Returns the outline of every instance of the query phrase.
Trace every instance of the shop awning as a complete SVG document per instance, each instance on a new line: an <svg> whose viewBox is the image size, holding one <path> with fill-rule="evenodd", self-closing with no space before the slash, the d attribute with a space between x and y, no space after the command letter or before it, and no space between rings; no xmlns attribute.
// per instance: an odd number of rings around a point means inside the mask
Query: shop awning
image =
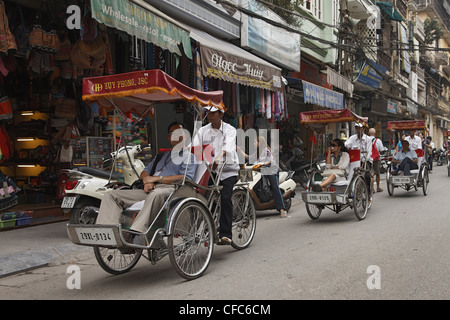
<svg viewBox="0 0 450 320"><path fill-rule="evenodd" d="M92 17L99 22L127 33L145 41L156 45L178 55L182 55L179 47L182 43L186 56L192 60L192 53L190 41L189 31L181 27L181 25L141 0L91 0Z"/></svg>
<svg viewBox="0 0 450 320"><path fill-rule="evenodd" d="M304 99L304 103L311 103L316 105L325 107L331 109L337 110L342 109L345 107L343 94L325 88L308 82L304 80L302 80Z"/></svg>
<svg viewBox="0 0 450 320"><path fill-rule="evenodd" d="M281 74L281 69L258 57L237 46L214 37L200 30L189 27L191 37L200 43L202 63L202 75L215 78L252 87L256 87L273 91L280 91L282 87Z"/></svg>
<svg viewBox="0 0 450 320"><path fill-rule="evenodd" d="M393 6L391 3L387 2L376 2L376 5L380 7L380 9L388 15L391 20L402 22L404 21L403 17L400 14Z"/></svg>

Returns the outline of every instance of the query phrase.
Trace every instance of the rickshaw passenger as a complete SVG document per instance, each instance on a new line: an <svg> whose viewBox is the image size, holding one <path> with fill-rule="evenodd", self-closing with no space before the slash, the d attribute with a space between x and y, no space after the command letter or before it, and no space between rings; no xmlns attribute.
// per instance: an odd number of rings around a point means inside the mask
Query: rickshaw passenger
<svg viewBox="0 0 450 320"><path fill-rule="evenodd" d="M186 174L186 178L193 180L196 171L197 165L194 160L194 155L185 148L183 148L186 140L184 134L182 125L177 122L172 122L168 128L168 139L172 146L171 151L167 151L163 154L157 156L141 173L140 177L144 185L144 189L120 190L113 190L106 193L102 200L96 224L119 224L123 210L140 201L145 200L144 205L130 227L130 230L142 233L145 233L151 223L156 217L169 195L174 191L175 186L171 183L184 178L187 164L190 160ZM132 242L134 235L125 231L124 235L126 242ZM192 159L188 160L187 155ZM180 142L184 145L179 146Z"/></svg>
<svg viewBox="0 0 450 320"><path fill-rule="evenodd" d="M326 168L322 174L326 178L319 184L313 184L312 189L317 192L324 190L335 181L340 181L345 180L348 174L350 162L350 157L347 149L341 139L334 139L328 149L327 153Z"/></svg>
<svg viewBox="0 0 450 320"><path fill-rule="evenodd" d="M408 140L402 140L402 150L396 153L395 157L392 160L393 163L397 165L396 169L390 172L393 175L398 175L398 171L403 171L404 175L407 176L411 175L410 170L418 169L418 158L416 152L410 149Z"/></svg>

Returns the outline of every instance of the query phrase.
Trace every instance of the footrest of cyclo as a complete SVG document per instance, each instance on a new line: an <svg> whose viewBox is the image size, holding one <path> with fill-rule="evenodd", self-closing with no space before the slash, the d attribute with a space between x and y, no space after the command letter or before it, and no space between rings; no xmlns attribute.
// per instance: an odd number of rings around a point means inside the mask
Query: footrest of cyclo
<svg viewBox="0 0 450 320"><path fill-rule="evenodd" d="M72 242L78 245L91 246L98 246L115 248L120 247L124 247L125 243L122 234L122 230L121 225L96 225L74 224L68 224L67 227L68 236Z"/></svg>

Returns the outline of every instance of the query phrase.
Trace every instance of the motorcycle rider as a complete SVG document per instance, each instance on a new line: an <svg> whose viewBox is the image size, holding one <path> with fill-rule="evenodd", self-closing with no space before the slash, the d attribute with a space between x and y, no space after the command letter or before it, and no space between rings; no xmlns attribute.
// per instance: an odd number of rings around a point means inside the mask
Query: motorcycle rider
<svg viewBox="0 0 450 320"><path fill-rule="evenodd" d="M432 137L430 136L428 136L425 141L425 145L426 151L425 156L426 154L426 160L428 163L430 168L428 172L431 173L432 173L433 163L433 151L435 147L434 142L432 142Z"/></svg>
<svg viewBox="0 0 450 320"><path fill-rule="evenodd" d="M144 186L143 190L139 189L123 190L119 189L106 192L101 203L97 219L96 224L119 224L123 210L140 201L145 200L144 205L131 225L130 230L141 233L145 233L151 223L157 215L168 196L174 191L175 187L172 183L183 178L187 167L186 178L193 180L197 166L194 161L194 155L184 148L179 148L178 144L182 143L184 147L185 139L183 132L183 126L177 122L172 122L168 128L168 139L172 146L171 151L167 151L163 154L159 155L144 169L140 176ZM134 235L128 232L124 232L124 239L129 243L133 242ZM187 155L191 157L189 165Z"/></svg>

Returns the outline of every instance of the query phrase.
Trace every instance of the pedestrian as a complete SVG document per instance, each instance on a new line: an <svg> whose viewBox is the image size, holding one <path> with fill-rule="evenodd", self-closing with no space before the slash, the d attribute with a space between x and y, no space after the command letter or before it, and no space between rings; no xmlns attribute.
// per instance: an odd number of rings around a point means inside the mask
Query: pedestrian
<svg viewBox="0 0 450 320"><path fill-rule="evenodd" d="M355 129L356 133L348 138L345 143L345 147L349 150L354 149L359 149L361 152L360 161L362 166L366 165L366 171L364 176L366 181L367 188L370 196L369 201L372 201L372 186L371 188L372 182L371 173L370 173L372 165L371 159L372 147L371 139L364 133L363 124L361 123L355 123Z"/></svg>
<svg viewBox="0 0 450 320"><path fill-rule="evenodd" d="M426 140L425 139L426 160L428 163L430 168L431 169L427 172L432 173L433 165L433 151L435 148L435 146L431 136L428 136Z"/></svg>
<svg viewBox="0 0 450 320"><path fill-rule="evenodd" d="M171 151L166 151L158 155L142 172L140 176L144 186L143 190L137 189L124 190L120 189L106 192L102 199L97 219L95 224L120 224L120 220L123 210L140 201L145 200L144 205L134 220L130 228L131 231L143 234L147 232L149 227L156 217L168 197L175 189L173 182L184 178L185 172L187 179L193 180L197 166L194 161L194 155L187 150L184 146L186 140L182 130L182 125L177 122L173 122L168 127L168 139L172 146ZM136 235L129 232L124 232L124 238L126 242L132 243ZM145 238L139 237L140 244L145 244ZM172 152L175 146L177 146L176 152ZM187 155L191 158L188 164ZM180 149L179 144L183 144Z"/></svg>
<svg viewBox="0 0 450 320"><path fill-rule="evenodd" d="M237 132L235 128L222 120L224 113L224 109L219 109L215 107L204 107L203 110L207 112L207 119L209 123L200 128L193 139L193 146L211 145L213 149L213 173L217 173L218 166L226 161L221 175L219 184L223 187L221 191L221 211L219 225L219 245L230 245L232 242L232 224L233 216L232 193L234 186L238 179L239 169L239 165L236 147L236 140Z"/></svg>
<svg viewBox="0 0 450 320"><path fill-rule="evenodd" d="M264 170L273 170L271 169L277 167L271 149L265 140L264 136L258 136L254 142L255 149L260 151L257 159L257 163L266 166L271 166L271 168L265 168L261 171L261 175L265 178L269 180L270 185L275 203L276 208L280 214L280 217L283 218L287 217L287 213L285 209L284 201L279 186L279 177L278 170L275 172L269 172L272 174L263 174ZM240 152L247 162L249 158L250 159L256 159L256 154L250 156L245 153L240 147L237 147L238 152Z"/></svg>
<svg viewBox="0 0 450 320"><path fill-rule="evenodd" d="M380 153L385 151L386 149L383 144L381 140L375 137L376 133L376 129L374 128L370 128L369 131L369 136L371 137L372 141L372 160L373 160L372 164L372 168L375 179L374 179L377 185L376 193L377 192L382 192L383 190L380 186ZM375 150L379 151L377 156L375 156Z"/></svg>

